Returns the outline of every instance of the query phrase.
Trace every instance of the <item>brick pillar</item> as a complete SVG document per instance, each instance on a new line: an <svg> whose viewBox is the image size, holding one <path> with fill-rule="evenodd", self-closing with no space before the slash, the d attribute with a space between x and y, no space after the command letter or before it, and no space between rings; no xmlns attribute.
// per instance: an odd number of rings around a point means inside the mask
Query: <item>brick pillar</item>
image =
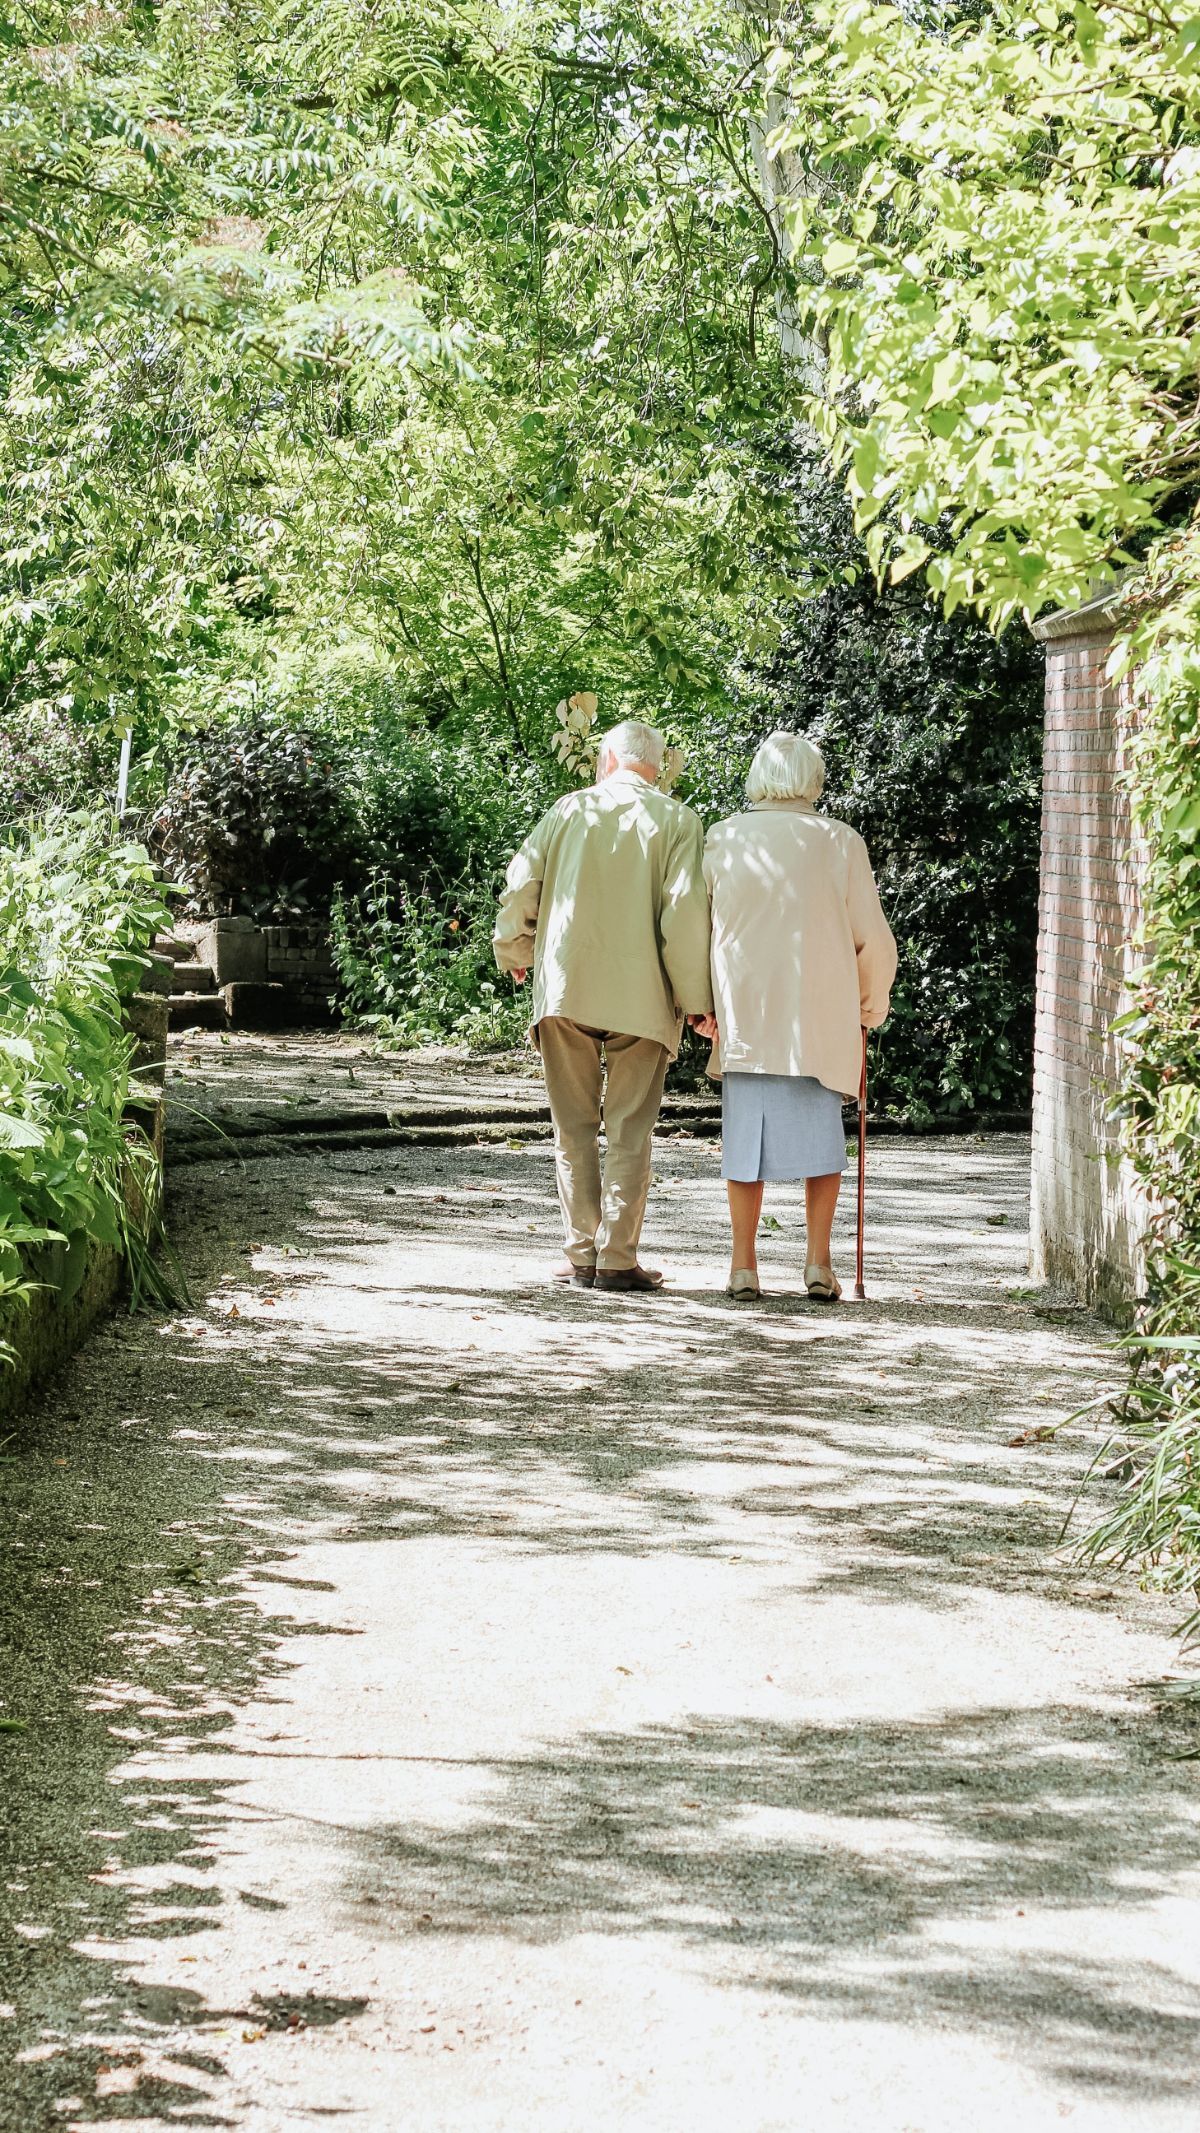
<svg viewBox="0 0 1200 2133"><path fill-rule="evenodd" d="M1130 707L1128 692L1109 683L1104 673L1113 637L1113 610L1102 600L1049 617L1035 626L1047 653L1040 905L1033 1103L1032 1268L1035 1278L1060 1284L1113 1315L1126 1318L1144 1276L1139 1246L1143 1217L1131 1168L1120 1152L1120 1128L1106 1115L1122 1078L1119 1048L1111 1024L1130 1005L1140 911L1140 859L1133 842L1128 799L1121 784Z"/></svg>

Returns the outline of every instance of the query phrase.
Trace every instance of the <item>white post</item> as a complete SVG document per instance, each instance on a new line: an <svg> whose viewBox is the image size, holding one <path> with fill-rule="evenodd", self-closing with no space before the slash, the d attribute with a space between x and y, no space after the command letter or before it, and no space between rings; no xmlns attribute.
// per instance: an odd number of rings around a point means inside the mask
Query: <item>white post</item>
<svg viewBox="0 0 1200 2133"><path fill-rule="evenodd" d="M132 732L127 730L121 742L116 802L117 820L123 820L126 811L129 775L131 758Z"/></svg>

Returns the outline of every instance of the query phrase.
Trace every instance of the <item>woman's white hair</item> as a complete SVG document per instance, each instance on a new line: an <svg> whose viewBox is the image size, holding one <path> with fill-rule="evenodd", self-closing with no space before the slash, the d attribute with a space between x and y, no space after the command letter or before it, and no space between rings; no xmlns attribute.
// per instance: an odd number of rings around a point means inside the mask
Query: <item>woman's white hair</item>
<svg viewBox="0 0 1200 2133"><path fill-rule="evenodd" d="M662 765L666 749L665 737L651 726L635 720L626 720L615 726L603 735L600 742L599 759L602 765L606 757L617 763L639 763L658 771Z"/></svg>
<svg viewBox="0 0 1200 2133"><path fill-rule="evenodd" d="M822 791L825 779L825 764L820 752L805 736L785 730L776 730L762 743L754 756L746 782L746 796L751 804L773 800L794 800L815 801Z"/></svg>

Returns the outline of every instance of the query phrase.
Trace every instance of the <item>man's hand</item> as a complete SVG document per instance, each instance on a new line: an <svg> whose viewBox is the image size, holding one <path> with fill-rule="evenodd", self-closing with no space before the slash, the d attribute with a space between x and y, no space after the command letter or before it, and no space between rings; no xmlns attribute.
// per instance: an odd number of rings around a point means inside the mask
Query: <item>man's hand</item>
<svg viewBox="0 0 1200 2133"><path fill-rule="evenodd" d="M510 972L514 982L517 986L524 984L527 976L527 969L523 968Z"/></svg>
<svg viewBox="0 0 1200 2133"><path fill-rule="evenodd" d="M687 1018L690 1026L699 1035L706 1039L711 1043L715 1043L718 1038L718 1024L714 1014L709 1013L704 1015L694 1015Z"/></svg>

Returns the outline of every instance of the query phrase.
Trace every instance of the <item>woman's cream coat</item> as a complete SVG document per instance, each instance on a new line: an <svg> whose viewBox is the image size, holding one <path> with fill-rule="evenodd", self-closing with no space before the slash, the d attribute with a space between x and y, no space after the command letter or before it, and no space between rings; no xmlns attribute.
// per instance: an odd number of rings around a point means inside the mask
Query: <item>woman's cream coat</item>
<svg viewBox="0 0 1200 2133"><path fill-rule="evenodd" d="M768 801L713 827L706 841L704 864L712 914L712 980L720 1042L709 1070L814 1077L830 1089L852 1097L860 1084L861 1027L875 1028L886 1019L897 960L896 944L881 908L865 843L849 825L818 813L805 801Z"/></svg>

